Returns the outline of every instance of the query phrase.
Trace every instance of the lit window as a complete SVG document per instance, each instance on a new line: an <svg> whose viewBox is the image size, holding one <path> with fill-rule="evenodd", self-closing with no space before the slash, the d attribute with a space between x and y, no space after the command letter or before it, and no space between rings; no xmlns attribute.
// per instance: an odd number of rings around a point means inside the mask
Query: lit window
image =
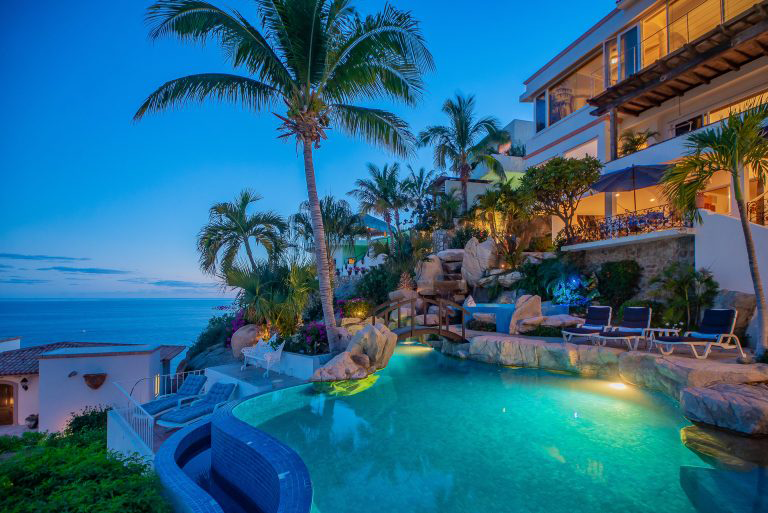
<svg viewBox="0 0 768 513"><path fill-rule="evenodd" d="M560 82L549 89L549 125L553 124L574 112L587 104L587 100L595 96L604 90L603 64L602 52L588 61Z"/></svg>

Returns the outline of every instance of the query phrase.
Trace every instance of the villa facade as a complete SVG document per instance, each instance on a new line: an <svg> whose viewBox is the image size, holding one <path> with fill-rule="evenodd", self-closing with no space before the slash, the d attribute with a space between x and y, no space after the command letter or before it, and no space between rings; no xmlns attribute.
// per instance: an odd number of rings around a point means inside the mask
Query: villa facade
<svg viewBox="0 0 768 513"><path fill-rule="evenodd" d="M527 143L526 168L538 166L557 156L581 158L587 154L604 162L602 183L604 192L595 191L583 198L576 214L578 238L567 243L563 250L594 250L661 239L684 239L670 244L683 248L684 259L713 271L724 289L753 293L744 256L736 204L728 173L717 173L697 200L706 220L701 225L689 226L671 210L658 182L665 169L686 154L686 139L692 132L714 126L729 114L768 97L768 1L736 0L620 0L615 9L527 79L520 99L533 105L535 132ZM765 188L753 174L740 186L745 193L764 279L768 278L768 237ZM651 135L635 152L621 151L626 135L644 134ZM734 270L733 261L743 256L744 269ZM558 235L563 225L553 218L553 236ZM609 181L626 184L618 187L606 185Z"/></svg>

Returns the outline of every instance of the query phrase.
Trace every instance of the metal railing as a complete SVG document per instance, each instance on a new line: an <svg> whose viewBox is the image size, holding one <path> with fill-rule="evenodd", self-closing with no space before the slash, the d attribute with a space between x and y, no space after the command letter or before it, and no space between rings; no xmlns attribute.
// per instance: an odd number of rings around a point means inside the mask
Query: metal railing
<svg viewBox="0 0 768 513"><path fill-rule="evenodd" d="M128 382L112 382L118 391L112 405L113 409L125 422L146 447L148 451L154 452L155 419L141 405L167 394L176 393L186 378L191 375L204 374L204 370L197 370L180 373L167 374L141 378L137 380Z"/></svg>
<svg viewBox="0 0 768 513"><path fill-rule="evenodd" d="M558 235L556 243L558 247L580 243L614 239L616 238L677 228L689 228L693 226L693 221L680 215L669 205L662 205L638 211L624 213L601 220L587 221L580 225L573 228L573 234L569 237L563 231Z"/></svg>
<svg viewBox="0 0 768 513"><path fill-rule="evenodd" d="M764 226L768 225L768 197L763 197L763 198L747 203L747 207L748 217L750 222Z"/></svg>

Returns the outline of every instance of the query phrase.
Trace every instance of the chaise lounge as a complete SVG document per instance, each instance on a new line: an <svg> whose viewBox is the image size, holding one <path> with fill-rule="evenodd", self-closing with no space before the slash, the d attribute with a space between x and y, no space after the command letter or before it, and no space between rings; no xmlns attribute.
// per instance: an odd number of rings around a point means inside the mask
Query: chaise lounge
<svg viewBox="0 0 768 513"><path fill-rule="evenodd" d="M734 309L706 309L704 313L698 331L689 331L680 336L653 336L653 341L658 347L660 352L664 355L671 355L677 346L689 346L694 356L698 359L706 359L713 347L719 347L725 349L737 349L742 357L746 357L738 338L734 333L738 312ZM700 354L696 351L696 346L704 346L704 351ZM668 330L671 332L675 331L679 334L679 330Z"/></svg>
<svg viewBox="0 0 768 513"><path fill-rule="evenodd" d="M188 424L214 412L219 407L230 400L236 389L236 384L230 383L215 383L208 392L196 401L187 406L181 406L163 414L157 419L157 424L161 426L169 428L182 427Z"/></svg>
<svg viewBox="0 0 768 513"><path fill-rule="evenodd" d="M613 327L608 327L598 334L592 336L592 340L594 344L604 346L610 341L618 341L625 342L629 350L637 350L641 339L648 339L651 321L652 309L648 307L628 307L624 309L623 318L619 326Z"/></svg>
<svg viewBox="0 0 768 513"><path fill-rule="evenodd" d="M140 405L149 415L154 416L171 409L180 407L184 404L199 398L199 395L207 379L206 375L200 374L188 375L176 393L168 394L161 396L154 400Z"/></svg>
<svg viewBox="0 0 768 513"><path fill-rule="evenodd" d="M574 327L563 328L562 333L564 342L570 342L573 338L580 337L584 337L588 338L601 332L610 325L612 314L612 308L609 306L589 306L587 312L585 322Z"/></svg>

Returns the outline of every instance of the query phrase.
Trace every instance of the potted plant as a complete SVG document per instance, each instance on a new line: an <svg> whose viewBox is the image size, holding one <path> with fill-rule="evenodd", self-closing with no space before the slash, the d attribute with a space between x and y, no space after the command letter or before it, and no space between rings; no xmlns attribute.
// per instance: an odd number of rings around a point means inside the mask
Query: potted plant
<svg viewBox="0 0 768 513"><path fill-rule="evenodd" d="M28 429L36 429L38 425L39 419L39 418L38 414L31 414L25 418L25 422Z"/></svg>

